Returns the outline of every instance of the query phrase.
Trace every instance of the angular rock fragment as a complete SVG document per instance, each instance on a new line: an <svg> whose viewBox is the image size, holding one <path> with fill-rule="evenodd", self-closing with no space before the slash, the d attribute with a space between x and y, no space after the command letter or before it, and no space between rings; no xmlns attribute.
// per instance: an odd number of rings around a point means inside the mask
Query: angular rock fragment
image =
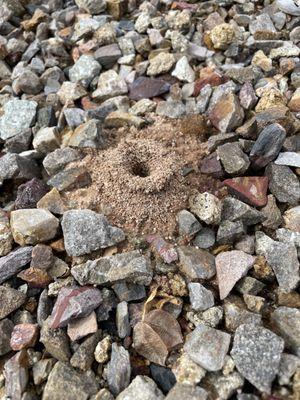
<svg viewBox="0 0 300 400"><path fill-rule="evenodd" d="M228 351L230 342L230 334L209 327L201 323L196 327L192 333L188 335L184 348L192 360L208 371L218 371L223 367L226 355Z"/></svg>
<svg viewBox="0 0 300 400"><path fill-rule="evenodd" d="M103 257L92 261L88 261L84 264L73 267L71 271L72 274L78 282L82 285L88 284L101 285L108 283L114 283L120 281L132 282L145 285L149 285L152 279L152 271L149 259L138 252L140 251L132 251L126 253L118 254L113 256Z"/></svg>
<svg viewBox="0 0 300 400"><path fill-rule="evenodd" d="M234 338L233 347L231 351L231 355L239 372L253 385L262 392L270 393L272 383L278 373L281 355L284 347L284 342L285 341L269 330L252 324L244 324L239 327L236 332Z"/></svg>
<svg viewBox="0 0 300 400"><path fill-rule="evenodd" d="M17 351L30 347L34 347L35 344L37 340L39 329L38 331L38 326L35 324L28 324L23 323L25 324L19 324L14 326L11 336L10 343L12 350Z"/></svg>
<svg viewBox="0 0 300 400"><path fill-rule="evenodd" d="M262 222L265 218L263 214L257 210L244 203L237 199L231 197L227 197L223 200L222 213L222 219L232 221L239 221L243 222L247 226L254 225L260 222Z"/></svg>
<svg viewBox="0 0 300 400"><path fill-rule="evenodd" d="M84 167L80 167L76 168L70 168L59 172L48 180L47 184L55 188L59 191L70 190L77 188L81 188L90 185L91 181L91 177Z"/></svg>
<svg viewBox="0 0 300 400"><path fill-rule="evenodd" d="M252 206L258 207L265 206L267 202L268 177L258 177L239 177L231 179L226 179L223 183L229 188L229 192L237 196L240 200L245 202Z"/></svg>
<svg viewBox="0 0 300 400"><path fill-rule="evenodd" d="M189 283L188 287L189 289L189 293L191 305L194 311L204 311L214 305L214 297L212 292L199 283Z"/></svg>
<svg viewBox="0 0 300 400"><path fill-rule="evenodd" d="M119 303L117 307L116 314L116 323L118 332L118 336L123 339L130 334L129 316L128 311L128 305L126 301L122 301L124 302Z"/></svg>
<svg viewBox="0 0 300 400"><path fill-rule="evenodd" d="M202 388L198 386L184 385L185 384L175 383L177 384L173 387L165 398L167 400L180 400L184 398L186 400L207 400L208 396L208 395L207 391Z"/></svg>
<svg viewBox="0 0 300 400"><path fill-rule="evenodd" d="M110 71L103 72L100 76L98 81L98 85L97 89L93 92L92 97L99 101L103 101L109 98L122 95L127 93L128 91L127 85L125 81L113 70L108 70Z"/></svg>
<svg viewBox="0 0 300 400"><path fill-rule="evenodd" d="M15 209L20 209L35 208L38 202L48 191L47 186L41 181L34 177L33 179L23 184L18 187L17 196L15 203Z"/></svg>
<svg viewBox="0 0 300 400"><path fill-rule="evenodd" d="M293 243L282 243L273 240L262 232L256 232L256 253L264 256L276 275L277 280L280 287L283 291L288 292L292 291L293 289L297 287L299 280L299 264L296 247Z"/></svg>
<svg viewBox="0 0 300 400"><path fill-rule="evenodd" d="M4 106L4 115L0 119L0 133L1 139L5 140L19 134L26 129L32 126L35 120L36 115L37 103L34 101L14 99L7 102Z"/></svg>
<svg viewBox="0 0 300 400"><path fill-rule="evenodd" d="M90 210L71 210L64 213L62 221L62 231L63 229L65 247L68 254L73 256L77 256L90 253L101 248L112 246L124 240L125 236L121 229L111 226L105 216L101 214L98 214ZM87 225L90 229L86 229Z"/></svg>
<svg viewBox="0 0 300 400"><path fill-rule="evenodd" d="M92 335L91 335L82 342L76 351L75 351L70 360L70 363L73 367L78 369L82 371L86 371L90 369L94 360L94 351L98 341L101 335L101 331L99 331Z"/></svg>
<svg viewBox="0 0 300 400"><path fill-rule="evenodd" d="M274 162L277 165L287 165L285 166L300 168L300 155L299 153L286 151L286 152L279 153L278 156Z"/></svg>
<svg viewBox="0 0 300 400"><path fill-rule="evenodd" d="M96 394L98 390L98 385L94 377L85 373L80 373L67 364L59 361L54 366L49 376L44 390L42 400L60 400L63 398L67 400L87 400L91 396Z"/></svg>
<svg viewBox="0 0 300 400"><path fill-rule="evenodd" d="M300 185L298 177L294 174L290 168L286 166L278 165L271 163L266 169L266 174L269 179L269 188L271 192L276 198L280 202L292 204L297 204L300 198Z"/></svg>
<svg viewBox="0 0 300 400"><path fill-rule="evenodd" d="M214 127L223 133L232 131L236 128L242 124L244 116L244 112L240 105L237 97L231 93L222 95L209 111L209 117Z"/></svg>
<svg viewBox="0 0 300 400"><path fill-rule="evenodd" d="M126 389L130 382L131 368L130 362L129 355L128 351L123 348L125 347L119 346L115 343L113 343L112 346L111 358L107 366L107 379L109 388L115 397L116 396L125 389Z"/></svg>
<svg viewBox="0 0 300 400"><path fill-rule="evenodd" d="M193 247L185 246L181 246L178 248L179 260L179 268L181 272L191 280L205 279L209 279L214 276L216 271L215 266L215 260L214 256L207 251Z"/></svg>
<svg viewBox="0 0 300 400"><path fill-rule="evenodd" d="M79 152L75 149L68 147L66 147L61 149L61 148L54 150L54 151L47 154L43 161L43 165L47 173L51 176L55 174L65 167L68 163L75 161L81 158Z"/></svg>
<svg viewBox="0 0 300 400"><path fill-rule="evenodd" d="M156 97L168 92L170 88L170 84L165 81L161 79L157 79L144 77L139 77L131 84L129 94L129 98L133 100L138 100L151 98Z"/></svg>
<svg viewBox="0 0 300 400"><path fill-rule="evenodd" d="M11 216L11 223L12 233L15 241L22 246L26 244L34 244L52 239L56 235L59 224L59 222L49 211L40 209L24 209L20 210L12 211Z"/></svg>
<svg viewBox="0 0 300 400"><path fill-rule="evenodd" d="M93 310L88 316L80 318L78 318L69 322L68 326L67 333L71 341L77 341L83 338L84 337L96 332L97 332L98 328L96 316L95 312Z"/></svg>
<svg viewBox="0 0 300 400"><path fill-rule="evenodd" d="M250 158L252 165L256 168L262 168L276 158L280 151L286 137L286 132L284 128L277 123L273 124L269 125L261 131L261 132L253 146L250 153Z"/></svg>
<svg viewBox="0 0 300 400"><path fill-rule="evenodd" d="M80 318L88 315L96 308L101 304L102 298L100 290L92 287L87 286L85 287L72 287L70 288L66 287L61 289L51 315L51 322L50 327L54 329L67 326L70 320L76 318Z"/></svg>
<svg viewBox="0 0 300 400"><path fill-rule="evenodd" d="M4 318L17 309L26 301L26 295L20 291L14 289L9 287L1 286L0 287L0 320Z"/></svg>
<svg viewBox="0 0 300 400"><path fill-rule="evenodd" d="M0 323L0 356L2 356L10 352L11 351L10 340L12 331L14 327L13 323L10 320L5 318L6 319L1 320Z"/></svg>
<svg viewBox="0 0 300 400"><path fill-rule="evenodd" d="M228 143L222 145L217 148L217 153L224 168L227 173L231 175L237 175L245 173L248 168L250 164L248 157L242 150L238 142Z"/></svg>
<svg viewBox="0 0 300 400"><path fill-rule="evenodd" d="M29 365L27 353L23 350L17 353L6 362L4 366L5 382L5 392L7 397L13 399L21 399L27 385L29 377L28 370Z"/></svg>
<svg viewBox="0 0 300 400"><path fill-rule="evenodd" d="M148 235L146 238L147 242L150 243L157 253L162 257L163 261L169 264L178 260L178 255L176 250L171 244L166 242L163 238L157 235Z"/></svg>
<svg viewBox="0 0 300 400"><path fill-rule="evenodd" d="M221 253L216 256L216 268L220 295L220 299L223 300L230 292L238 280L245 276L254 263L255 259L254 257L241 251L237 250L230 251Z"/></svg>
<svg viewBox="0 0 300 400"><path fill-rule="evenodd" d="M277 308L273 313L271 318L276 330L280 336L284 338L286 346L292 352L299 357L300 355L300 313L299 309L288 307L281 306Z"/></svg>
<svg viewBox="0 0 300 400"><path fill-rule="evenodd" d="M116 400L126 400L132 398L136 400L162 400L165 398L163 394L152 379L146 376L138 375L133 380L128 387L119 394L116 398Z"/></svg>
<svg viewBox="0 0 300 400"><path fill-rule="evenodd" d="M88 87L90 83L93 79L95 77L99 74L101 69L101 65L95 60L93 56L84 54L80 57L69 71L69 77L71 82L81 82L84 87Z"/></svg>
<svg viewBox="0 0 300 400"><path fill-rule="evenodd" d="M32 369L33 375L33 380L35 385L39 385L45 381L46 381L56 361L56 360L52 358L47 358L49 359L43 359L34 364Z"/></svg>
<svg viewBox="0 0 300 400"><path fill-rule="evenodd" d="M189 205L191 210L199 219L207 224L217 224L220 222L221 214L221 201L217 197L212 194L207 192L203 193L196 193L192 195L189 199Z"/></svg>
<svg viewBox="0 0 300 400"><path fill-rule="evenodd" d="M32 251L32 246L24 246L26 247L19 248L13 251L5 256L0 258L0 283L2 283L15 275L21 271L26 265L30 263L31 259Z"/></svg>
<svg viewBox="0 0 300 400"><path fill-rule="evenodd" d="M56 359L62 362L68 362L71 356L71 354L68 337L64 330L60 329L54 329L50 328L51 318L49 317L43 322L40 334L40 341L45 347L46 351L52 355Z"/></svg>

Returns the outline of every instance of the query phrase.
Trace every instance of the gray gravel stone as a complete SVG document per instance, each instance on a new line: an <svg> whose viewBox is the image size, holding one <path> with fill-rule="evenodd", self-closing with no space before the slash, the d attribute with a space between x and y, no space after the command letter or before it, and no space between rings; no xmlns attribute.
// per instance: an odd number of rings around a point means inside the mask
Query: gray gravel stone
<svg viewBox="0 0 300 400"><path fill-rule="evenodd" d="M62 362L68 362L71 356L71 352L70 349L68 336L64 330L60 328L56 329L51 329L50 326L51 321L50 317L43 322L40 334L40 341L45 347L46 351L52 355L56 359Z"/></svg>
<svg viewBox="0 0 300 400"><path fill-rule="evenodd" d="M217 148L217 153L226 172L232 175L237 175L245 173L248 168L250 164L248 157L242 150L238 142L231 143L226 143L222 145Z"/></svg>
<svg viewBox="0 0 300 400"><path fill-rule="evenodd" d="M241 221L247 226L254 225L261 222L265 219L264 215L259 211L242 202L239 200L232 197L226 197L223 201L222 212L221 217L222 215L222 220L237 221Z"/></svg>
<svg viewBox="0 0 300 400"><path fill-rule="evenodd" d="M121 392L128 387L130 380L131 371L131 367L129 355L128 351L123 348L125 347L119 346L115 343L113 343L112 346L111 358L107 366L107 380L110 391L116 396Z"/></svg>
<svg viewBox="0 0 300 400"><path fill-rule="evenodd" d="M128 336L130 332L129 317L128 309L128 305L126 301L122 301L124 302L119 303L117 307L116 314L116 323L118 331L118 336L123 339L127 336Z"/></svg>
<svg viewBox="0 0 300 400"><path fill-rule="evenodd" d="M62 231L63 229L65 247L68 254L73 256L77 256L90 253L101 248L105 248L116 244L124 240L125 236L122 230L118 228L110 226L108 221L105 216L86 209L87 210L71 210L64 213L62 221Z"/></svg>
<svg viewBox="0 0 300 400"><path fill-rule="evenodd" d="M198 311L204 311L214 305L214 297L212 292L199 283L193 283L193 282L188 284L189 294L191 305L193 310Z"/></svg>
<svg viewBox="0 0 300 400"><path fill-rule="evenodd" d="M209 228L203 228L195 237L195 238L193 241L193 245L202 249L208 249L214 245L215 243L215 233L213 229Z"/></svg>
<svg viewBox="0 0 300 400"><path fill-rule="evenodd" d="M276 329L280 335L280 336L284 338L287 347L296 355L300 358L300 310L295 308L286 307L282 306L277 308L272 315L272 321L274 324Z"/></svg>
<svg viewBox="0 0 300 400"><path fill-rule="evenodd" d="M79 152L75 149L69 148L71 147L64 147L66 148L61 148L57 149L50 153L45 157L43 161L43 165L46 171L49 175L53 175L60 171L62 169L68 164L81 158L81 156Z"/></svg>
<svg viewBox="0 0 300 400"><path fill-rule="evenodd" d="M97 100L101 101L117 96L125 94L128 92L127 83L113 70L108 70L110 71L103 72L100 76L98 81L98 85L97 90L93 92L92 97Z"/></svg>
<svg viewBox="0 0 300 400"><path fill-rule="evenodd" d="M164 396L155 383L152 379L146 376L138 375L132 381L128 387L116 397L116 400L126 400L130 399L141 400L162 400L165 398Z"/></svg>
<svg viewBox="0 0 300 400"><path fill-rule="evenodd" d="M290 385L291 381L291 379L295 373L298 367L299 369L300 365L300 358L294 355L286 353L282 353L281 360L279 368L278 376L278 380L280 385Z"/></svg>
<svg viewBox="0 0 300 400"><path fill-rule="evenodd" d="M0 135L1 139L5 140L19 134L26 129L32 126L35 120L36 115L37 103L34 101L14 99L7 102L4 106L4 115L0 119Z"/></svg>
<svg viewBox="0 0 300 400"><path fill-rule="evenodd" d="M279 370L280 359L284 346L284 341L274 333L269 330L259 326L251 324L244 324L237 329L234 338L233 347L231 353L233 359L239 372L253 385L262 392L271 393L271 385Z"/></svg>
<svg viewBox="0 0 300 400"><path fill-rule="evenodd" d="M29 264L31 260L32 248L31 246L27 246L16 249L5 256L0 258L0 283L2 283L8 279L12 277L22 270L25 266Z"/></svg>
<svg viewBox="0 0 300 400"><path fill-rule="evenodd" d="M6 317L21 306L26 300L26 295L20 291L17 290L9 287L1 286L0 287L0 320Z"/></svg>
<svg viewBox="0 0 300 400"><path fill-rule="evenodd" d="M167 101L163 101L157 104L156 113L161 116L172 118L179 118L185 115L186 111L186 107L185 106L181 101L177 100L171 100Z"/></svg>
<svg viewBox="0 0 300 400"><path fill-rule="evenodd" d="M209 279L214 276L216 271L215 266L215 257L207 251L193 247L187 246L181 246L178 248L179 262L179 268L182 273L191 280L205 279Z"/></svg>
<svg viewBox="0 0 300 400"><path fill-rule="evenodd" d="M226 355L228 351L230 342L230 334L209 327L203 324L199 324L192 333L188 334L184 348L192 360L208 371L218 371L223 367Z"/></svg>
<svg viewBox="0 0 300 400"><path fill-rule="evenodd" d="M208 397L208 393L202 388L198 386L186 385L179 383L177 383L170 391L166 397L165 396L165 400L183 400L181 399L190 400L206 400Z"/></svg>
<svg viewBox="0 0 300 400"><path fill-rule="evenodd" d="M263 233L258 231L256 234L256 253L264 256L276 275L277 280L280 288L286 292L289 292L296 288L299 282L299 263L297 255L297 249L293 243L284 243L275 241Z"/></svg>
<svg viewBox="0 0 300 400"><path fill-rule="evenodd" d="M193 214L186 210L182 210L177 214L176 218L178 225L179 234L182 235L190 235L192 236L198 232L202 227L200 223L195 217Z"/></svg>
<svg viewBox="0 0 300 400"><path fill-rule="evenodd" d="M300 154L295 152L287 152L289 151L280 153L274 162L277 165L284 165L292 167L300 168Z"/></svg>
<svg viewBox="0 0 300 400"><path fill-rule="evenodd" d="M121 281L132 282L145 285L149 285L152 278L152 271L149 259L141 254L137 251L130 251L132 252L123 253L112 256L104 257L92 261L88 261L84 264L79 265L72 268L71 272L74 277L81 285L88 284L102 285L108 283L114 283Z"/></svg>
<svg viewBox="0 0 300 400"><path fill-rule="evenodd" d="M217 239L218 243L223 244L233 243L244 235L245 235L246 231L244 224L240 221L222 221L219 226L217 233Z"/></svg>
<svg viewBox="0 0 300 400"><path fill-rule="evenodd" d="M42 400L61 400L62 398L66 400L86 400L97 393L98 389L98 385L92 376L85 373L80 373L67 364L59 361L54 366L49 376L42 396Z"/></svg>
<svg viewBox="0 0 300 400"><path fill-rule="evenodd" d="M77 60L73 66L69 71L69 77L71 82L80 82L84 87L88 87L91 81L99 74L101 69L101 65L95 60L93 56L84 54Z"/></svg>
<svg viewBox="0 0 300 400"><path fill-rule="evenodd" d="M277 165L272 163L267 166L265 173L269 178L269 188L271 192L276 198L280 202L292 204L297 204L300 199L300 185L298 177L295 175L289 167L281 165Z"/></svg>

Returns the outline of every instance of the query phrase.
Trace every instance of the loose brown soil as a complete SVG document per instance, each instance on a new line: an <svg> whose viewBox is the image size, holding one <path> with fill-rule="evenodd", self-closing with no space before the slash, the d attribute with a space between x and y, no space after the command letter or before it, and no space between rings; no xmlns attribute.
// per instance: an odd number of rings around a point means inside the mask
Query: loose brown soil
<svg viewBox="0 0 300 400"><path fill-rule="evenodd" d="M188 198L192 190L208 191L218 194L220 182L199 173L199 162L206 153L205 137L202 128L197 130L197 122L188 119L172 121L156 117L155 123L141 130L132 127L105 131L109 138L109 145L105 150L97 151L88 150L83 160L72 164L72 166L85 166L91 175L92 183L88 188L79 189L63 194L71 206L78 208L89 208L105 214L112 223L123 228L129 232L140 234L157 232L164 235L172 236L176 229L176 213L187 207Z"/></svg>

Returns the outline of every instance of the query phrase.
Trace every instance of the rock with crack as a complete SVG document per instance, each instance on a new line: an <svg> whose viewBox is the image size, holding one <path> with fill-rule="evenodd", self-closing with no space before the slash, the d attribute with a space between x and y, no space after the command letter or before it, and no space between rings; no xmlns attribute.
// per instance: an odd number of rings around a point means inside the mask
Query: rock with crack
<svg viewBox="0 0 300 400"><path fill-rule="evenodd" d="M71 272L75 279L82 285L88 284L97 285L104 285L108 283L115 283L121 281L131 282L144 285L149 285L151 282L153 273L149 258L143 255L138 251L130 251L130 252L118 254L112 256L102 257L92 261L88 261L83 264L75 266L72 268Z"/></svg>
<svg viewBox="0 0 300 400"><path fill-rule="evenodd" d="M87 210L71 210L64 213L62 221L62 231L63 229L65 247L69 256L78 256L91 253L93 251L115 245L125 239L125 236L122 230L116 227L111 226L105 216L86 209Z"/></svg>

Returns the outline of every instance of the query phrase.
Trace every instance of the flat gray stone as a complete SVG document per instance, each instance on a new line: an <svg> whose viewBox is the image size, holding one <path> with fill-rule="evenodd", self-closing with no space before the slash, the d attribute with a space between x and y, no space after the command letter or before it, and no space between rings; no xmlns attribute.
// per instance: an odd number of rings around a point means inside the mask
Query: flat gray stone
<svg viewBox="0 0 300 400"><path fill-rule="evenodd" d="M295 152L282 152L281 154L280 152L274 163L277 165L284 165L292 167L300 168L300 154Z"/></svg>
<svg viewBox="0 0 300 400"><path fill-rule="evenodd" d="M272 164L271 162L266 169L265 173L269 180L269 189L274 196L275 196L277 200L283 203L293 204L297 204L300 199L300 185L298 177L293 172L288 166Z"/></svg>
<svg viewBox="0 0 300 400"><path fill-rule="evenodd" d="M82 210L71 210L64 213L62 221L62 227L66 252L72 256L77 256L90 253L96 250L114 245L124 240L125 236L122 230L116 227L112 227L104 215L96 213L88 209Z"/></svg>
<svg viewBox="0 0 300 400"><path fill-rule="evenodd" d="M279 370L280 359L284 346L284 340L269 330L253 324L245 324L238 327L235 334L231 355L235 363L236 367L241 374L245 378L260 391L263 392L271 393L271 385Z"/></svg>
<svg viewBox="0 0 300 400"><path fill-rule="evenodd" d="M113 342L112 346L112 350L110 360L107 366L107 380L110 391L116 396L121 392L128 387L130 380L131 371L131 367L129 353L124 347L116 345L118 344Z"/></svg>
<svg viewBox="0 0 300 400"><path fill-rule="evenodd" d="M113 256L103 257L92 261L88 261L84 264L78 265L72 268L71 272L75 279L82 285L88 284L97 285L103 285L109 283L115 283L121 281L131 282L145 285L149 285L152 279L153 272L152 271L150 261L147 257L142 255L138 250L125 253L117 254Z"/></svg>
<svg viewBox="0 0 300 400"><path fill-rule="evenodd" d="M26 129L32 126L35 120L36 115L37 103L34 101L14 99L7 102L4 106L4 115L0 119L0 135L1 139L5 140L20 133Z"/></svg>
<svg viewBox="0 0 300 400"><path fill-rule="evenodd" d="M201 323L197 326L193 332L188 335L184 347L185 350L193 361L208 371L219 371L223 366L225 361L225 357L228 351L230 342L230 335L222 331L211 328Z"/></svg>

